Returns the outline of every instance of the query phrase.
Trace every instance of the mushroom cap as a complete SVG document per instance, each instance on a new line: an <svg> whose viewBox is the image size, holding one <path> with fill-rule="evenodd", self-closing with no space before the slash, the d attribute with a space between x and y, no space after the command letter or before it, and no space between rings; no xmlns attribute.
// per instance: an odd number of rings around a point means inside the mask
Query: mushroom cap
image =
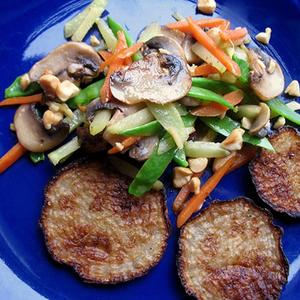
<svg viewBox="0 0 300 300"><path fill-rule="evenodd" d="M261 100L266 101L270 100L280 95L283 91L285 82L283 73L278 63L274 59L275 67L273 72L268 72L268 69L271 59L267 54L261 51L255 50L250 50L249 53L251 72L251 87L255 93Z"/></svg>
<svg viewBox="0 0 300 300"><path fill-rule="evenodd" d="M92 47L82 42L67 42L55 49L42 59L35 64L33 66L29 72L30 81L38 81L41 76L49 72L57 77L61 80L69 80L76 83L86 82L99 75L99 67L102 61L100 57Z"/></svg>
<svg viewBox="0 0 300 300"><path fill-rule="evenodd" d="M14 117L14 123L19 143L23 146L28 150L34 152L43 152L51 149L55 147L61 143L69 134L69 130L68 126L63 126L59 127L56 133L50 134L36 118L33 109L32 105L21 105L17 110Z"/></svg>
<svg viewBox="0 0 300 300"><path fill-rule="evenodd" d="M157 50L161 52L164 52L161 50L165 50L168 54L178 55L177 56L185 58L183 49L179 43L175 40L167 36L156 36L147 41L146 44L148 48Z"/></svg>
<svg viewBox="0 0 300 300"><path fill-rule="evenodd" d="M154 53L151 53L143 58L145 59L133 63L129 68L125 68L112 74L110 81L111 92L116 99L129 104L133 104L145 101L148 101L162 104L175 101L182 98L187 94L191 87L192 81L186 63L181 57L174 55Z"/></svg>

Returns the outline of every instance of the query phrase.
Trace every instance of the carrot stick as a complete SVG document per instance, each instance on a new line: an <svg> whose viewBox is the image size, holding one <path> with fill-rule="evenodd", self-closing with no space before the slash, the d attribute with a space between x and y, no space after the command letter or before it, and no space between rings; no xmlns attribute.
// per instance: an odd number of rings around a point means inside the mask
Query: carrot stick
<svg viewBox="0 0 300 300"><path fill-rule="evenodd" d="M239 29L229 30L224 30L220 32L220 34L221 38L225 41L233 41L241 39L247 36L248 32L246 28L237 28Z"/></svg>
<svg viewBox="0 0 300 300"><path fill-rule="evenodd" d="M27 150L20 144L18 143L12 147L5 155L0 158L0 174L2 173L18 160L21 156L27 152Z"/></svg>
<svg viewBox="0 0 300 300"><path fill-rule="evenodd" d="M229 22L227 20L219 18L207 18L205 19L195 20L196 25L201 27L204 28L211 28L220 26L224 25L229 26L227 25ZM171 29L176 29L186 33L190 31L189 25L188 22L183 20L184 21L180 21L168 24L166 26Z"/></svg>
<svg viewBox="0 0 300 300"><path fill-rule="evenodd" d="M229 56L224 53L224 51L219 48L218 47L214 41L193 21L191 17L187 18L191 31L191 32L195 39L202 45L214 56L226 67L226 69L234 75L238 77L240 76L241 72L239 67Z"/></svg>
<svg viewBox="0 0 300 300"><path fill-rule="evenodd" d="M101 50L98 52L100 56L105 60L103 61L107 61L110 57L111 59L111 57L113 54L107 51Z"/></svg>
<svg viewBox="0 0 300 300"><path fill-rule="evenodd" d="M144 44L139 42L128 48L126 48L118 52L116 52L109 58L102 63L100 67L100 71L103 71L105 67L109 65L114 62L117 58L124 59L125 59L132 56L134 54L143 46L143 45Z"/></svg>
<svg viewBox="0 0 300 300"><path fill-rule="evenodd" d="M251 145L244 145L241 150L237 151L234 157L235 157L235 159L231 167L226 174L227 174L245 165L251 161L255 156L257 152L257 148Z"/></svg>
<svg viewBox="0 0 300 300"><path fill-rule="evenodd" d="M24 97L8 98L0 102L0 107L14 105L18 105L34 103L41 102L43 98L42 95L43 94L34 94L36 95L26 96Z"/></svg>
<svg viewBox="0 0 300 300"><path fill-rule="evenodd" d="M218 73L218 70L212 66L208 64L203 64L201 65L196 67L192 72L192 76L206 76L212 74Z"/></svg>
<svg viewBox="0 0 300 300"><path fill-rule="evenodd" d="M224 106L214 102L208 104L199 106L192 111L192 115L203 117L215 117L221 115L228 110L228 108ZM231 92L223 96L227 101L233 105L237 105L238 104L243 100L244 94L242 90L238 90Z"/></svg>
<svg viewBox="0 0 300 300"><path fill-rule="evenodd" d="M115 154L123 151L130 147L136 143L142 138L138 137L130 137L128 138L127 138L120 143L121 145L121 147L115 146L111 148L108 152L108 154Z"/></svg>
<svg viewBox="0 0 300 300"><path fill-rule="evenodd" d="M110 65L108 70L106 76L104 83L100 91L100 98L102 103L108 102L111 98L112 97L110 87L110 76L116 71L122 68L124 60L117 58ZM124 32L120 31L118 33L118 41L115 49L114 54L119 52L124 49L127 48L126 38L125 37Z"/></svg>
<svg viewBox="0 0 300 300"><path fill-rule="evenodd" d="M177 227L179 228L186 223L186 221L190 218L192 214L201 208L205 200L213 190L216 187L223 177L231 167L234 162L235 157L234 156L229 160L218 170L210 177L202 187L199 194L194 195L189 201L179 214L177 218Z"/></svg>

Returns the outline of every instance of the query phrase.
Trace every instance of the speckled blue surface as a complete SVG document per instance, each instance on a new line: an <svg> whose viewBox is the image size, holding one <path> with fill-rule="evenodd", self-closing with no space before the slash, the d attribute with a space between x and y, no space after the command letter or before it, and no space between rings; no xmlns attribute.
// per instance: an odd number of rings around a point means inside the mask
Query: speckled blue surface
<svg viewBox="0 0 300 300"><path fill-rule="evenodd" d="M174 227L167 250L160 263L146 276L128 283L107 287L85 284L68 268L54 263L47 253L38 223L43 201L43 188L55 171L48 161L35 166L25 157L0 177L0 299L12 300L27 299L100 299L104 300L137 299L183 299L187 298L177 276L175 259L178 233ZM50 50L63 42L63 23L86 5L88 1L46 0L10 0L0 2L0 87L1 91L13 81L16 76L27 71L31 65ZM270 50L284 65L284 69L287 80L300 78L299 54L300 50L300 2L296 0L247 0L218 0L217 14L230 19L234 25L244 25L248 27L252 36L268 26L272 27L273 33ZM194 1L178 0L110 0L108 11L112 16L127 26L134 38L144 26L153 21L164 23L171 21L171 13L177 11L184 15L194 15L196 11ZM281 298L287 300L300 299L300 221L284 220L277 216L275 221L284 228L283 247L290 264L290 273L288 283L284 289ZM247 168L243 168L227 176L213 193L211 198L226 199L242 195L257 199ZM14 109L0 109L0 156L16 142L15 136L9 131L9 125L13 119ZM168 202L170 207L175 195L174 190L168 188ZM174 226L174 215L170 210L171 219ZM166 173L165 181L169 187L169 180Z"/></svg>

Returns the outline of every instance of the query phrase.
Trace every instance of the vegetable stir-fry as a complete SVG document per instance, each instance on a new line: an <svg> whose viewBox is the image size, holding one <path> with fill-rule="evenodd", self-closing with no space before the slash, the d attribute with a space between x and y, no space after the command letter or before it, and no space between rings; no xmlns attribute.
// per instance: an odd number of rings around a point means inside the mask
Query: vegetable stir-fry
<svg viewBox="0 0 300 300"><path fill-rule="evenodd" d="M247 28L231 28L230 21L220 18L203 18L196 20L189 17L162 25L154 22L145 28L136 43L125 28L110 16L106 20L100 17L108 1L103 0L94 0L85 10L65 24L65 37L72 40L54 50L36 64L25 74L18 77L5 91L5 97L0 106L19 105L12 128L16 133L19 142L0 159L0 173L7 169L25 153L29 153L31 160L35 163L45 160L45 152L53 166L63 162L76 152L97 153L105 150L108 155L121 154L136 160L135 166L119 158L113 159L121 170L123 165L131 171L132 182L127 192L137 197L152 189L163 188L159 179L170 164L174 167L174 186L181 189L174 203L174 209L179 213L177 223L179 227L198 209L225 174L249 161L255 154L255 147L275 151L267 138L272 125L277 128L284 125L287 120L300 126L300 116L295 110L300 108L287 104L279 98L285 86L283 72L275 60L259 49L248 45L249 37ZM99 31L100 40L93 36L91 45L81 42L94 23ZM211 159L214 173L202 187L200 177L208 167ZM299 94L299 84L293 82L287 90L290 96Z"/></svg>

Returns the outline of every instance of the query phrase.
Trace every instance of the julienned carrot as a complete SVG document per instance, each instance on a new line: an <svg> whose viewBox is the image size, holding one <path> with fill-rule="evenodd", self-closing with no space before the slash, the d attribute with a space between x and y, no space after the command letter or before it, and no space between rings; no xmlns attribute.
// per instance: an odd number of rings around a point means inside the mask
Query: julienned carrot
<svg viewBox="0 0 300 300"><path fill-rule="evenodd" d="M107 72L105 80L100 92L100 96L101 102L107 102L111 99L110 82L110 76L116 71L122 68L124 61L123 59L117 58L110 64L110 65ZM124 33L125 32L119 31L117 35L118 35L118 41L115 49L114 54L119 52L127 47L126 39Z"/></svg>
<svg viewBox="0 0 300 300"><path fill-rule="evenodd" d="M105 61L109 59L113 54L110 52L103 50L101 50L98 52L100 55L104 60Z"/></svg>
<svg viewBox="0 0 300 300"><path fill-rule="evenodd" d="M186 205L179 214L177 218L177 227L179 228L186 223L186 222L192 215L194 213L201 208L205 200L213 190L216 187L223 177L231 167L234 162L235 158L234 156L230 159L219 169L210 177L200 189L200 193L195 195L188 201Z"/></svg>
<svg viewBox="0 0 300 300"><path fill-rule="evenodd" d="M103 71L105 67L111 64L115 60L118 58L123 59L129 58L137 52L143 45L143 43L139 42L128 48L126 48L118 52L116 52L109 58L102 63L100 67L100 71Z"/></svg>
<svg viewBox="0 0 300 300"><path fill-rule="evenodd" d="M0 102L0 107L4 106L17 105L27 104L41 102L43 98L42 95L43 94L36 94L34 95L22 97L8 98Z"/></svg>
<svg viewBox="0 0 300 300"><path fill-rule="evenodd" d="M0 173L2 173L7 169L21 157L23 157L21 156L27 152L27 150L20 144L18 143L12 147L5 155L0 158Z"/></svg>
<svg viewBox="0 0 300 300"><path fill-rule="evenodd" d="M227 20L219 18L207 18L205 19L195 20L196 25L201 27L204 28L210 28L222 26L227 25L229 22ZM189 25L187 21L183 20L184 21L180 21L168 24L166 26L171 29L175 29L179 30L183 32L189 32Z"/></svg>
<svg viewBox="0 0 300 300"><path fill-rule="evenodd" d="M224 106L217 103L210 103L196 108L192 111L192 115L203 117L214 117L222 115L222 114L228 110L228 108ZM243 100L244 96L244 94L242 90L237 90L232 92L231 92L223 96L225 100L226 100L234 106L238 104Z"/></svg>
<svg viewBox="0 0 300 300"><path fill-rule="evenodd" d="M192 72L192 76L209 76L207 75L218 73L218 70L212 66L208 64L203 64L201 65L196 67Z"/></svg>
<svg viewBox="0 0 300 300"><path fill-rule="evenodd" d="M240 77L241 72L239 67L229 56L224 53L224 51L219 48L218 47L214 41L207 35L203 29L198 26L197 25L192 19L191 17L188 17L187 20L189 24L191 32L194 38L202 45L214 56L226 67L226 69L234 75L238 77Z"/></svg>
<svg viewBox="0 0 300 300"><path fill-rule="evenodd" d="M224 30L220 32L220 34L221 38L225 41L232 41L239 40L247 36L248 32L246 28L236 28L238 29L230 30Z"/></svg>
<svg viewBox="0 0 300 300"><path fill-rule="evenodd" d="M119 146L115 146L108 151L108 154L115 154L123 151L124 150L125 150L136 143L142 138L139 137L129 137L121 142Z"/></svg>

